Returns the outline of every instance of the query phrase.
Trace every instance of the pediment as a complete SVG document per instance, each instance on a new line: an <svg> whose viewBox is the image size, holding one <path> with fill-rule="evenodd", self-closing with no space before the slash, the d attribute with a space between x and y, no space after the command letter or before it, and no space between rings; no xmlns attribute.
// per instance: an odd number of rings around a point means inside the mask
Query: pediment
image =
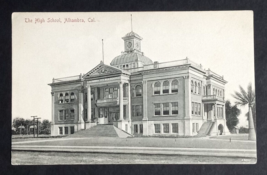
<svg viewBox="0 0 267 175"><path fill-rule="evenodd" d="M84 75L84 78L89 77L101 76L105 75L118 74L122 73L122 70L116 68L111 66L106 65L101 62L101 63L94 68L90 71Z"/></svg>

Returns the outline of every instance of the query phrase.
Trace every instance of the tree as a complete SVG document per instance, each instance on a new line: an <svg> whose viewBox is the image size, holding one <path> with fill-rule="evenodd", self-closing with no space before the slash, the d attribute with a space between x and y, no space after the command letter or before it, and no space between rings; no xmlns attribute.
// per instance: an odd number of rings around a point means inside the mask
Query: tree
<svg viewBox="0 0 267 175"><path fill-rule="evenodd" d="M44 119L42 122L41 126L41 130L42 134L50 134L50 128L51 122L49 122L49 120Z"/></svg>
<svg viewBox="0 0 267 175"><path fill-rule="evenodd" d="M13 121L13 127L16 128L16 131L19 131L18 127L21 126L22 126L26 127L25 120L22 118L17 117L17 119L16 117Z"/></svg>
<svg viewBox="0 0 267 175"><path fill-rule="evenodd" d="M240 115L240 109L237 108L237 105L232 106L230 102L230 101L227 100L225 105L226 115L226 123L229 130L232 131L232 130L239 122L238 116Z"/></svg>
<svg viewBox="0 0 267 175"><path fill-rule="evenodd" d="M254 105L252 107L252 112L254 124L254 128L256 129L256 103L254 103ZM249 120L249 114L247 111L246 116L247 116L247 120Z"/></svg>
<svg viewBox="0 0 267 175"><path fill-rule="evenodd" d="M252 87L251 83L248 85L247 92L240 86L239 85L240 91L241 92L235 92L233 96L237 101L235 102L237 106L238 105L244 106L248 105L249 123L249 140L256 140L256 135L254 125L252 113L252 108L255 103L255 93L252 89Z"/></svg>

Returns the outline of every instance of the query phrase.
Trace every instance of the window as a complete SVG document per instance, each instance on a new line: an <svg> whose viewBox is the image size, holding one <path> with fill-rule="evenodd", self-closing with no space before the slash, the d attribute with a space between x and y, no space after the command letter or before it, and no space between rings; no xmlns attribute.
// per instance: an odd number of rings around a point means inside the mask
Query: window
<svg viewBox="0 0 267 175"><path fill-rule="evenodd" d="M68 127L64 127L65 133L67 136L68 132Z"/></svg>
<svg viewBox="0 0 267 175"><path fill-rule="evenodd" d="M199 82L198 85L198 94L201 94L201 87Z"/></svg>
<svg viewBox="0 0 267 175"><path fill-rule="evenodd" d="M83 98L85 98L85 102L87 102L87 93L85 93L85 97Z"/></svg>
<svg viewBox="0 0 267 175"><path fill-rule="evenodd" d="M64 112L63 110L59 110L59 120L63 120Z"/></svg>
<svg viewBox="0 0 267 175"><path fill-rule="evenodd" d="M172 133L178 133L178 123L172 123Z"/></svg>
<svg viewBox="0 0 267 175"><path fill-rule="evenodd" d="M178 114L178 102L172 102L172 114Z"/></svg>
<svg viewBox="0 0 267 175"><path fill-rule="evenodd" d="M191 81L191 91L193 94L194 90L194 83L195 82Z"/></svg>
<svg viewBox="0 0 267 175"><path fill-rule="evenodd" d="M137 85L135 89L136 89L136 97L138 97L142 96L142 89L140 85Z"/></svg>
<svg viewBox="0 0 267 175"><path fill-rule="evenodd" d="M154 94L160 94L160 86L161 86L160 82L156 82L154 85Z"/></svg>
<svg viewBox="0 0 267 175"><path fill-rule="evenodd" d="M126 64L126 70L128 68L128 64Z"/></svg>
<svg viewBox="0 0 267 175"><path fill-rule="evenodd" d="M65 111L64 120L67 120L69 116L69 112L67 108Z"/></svg>
<svg viewBox="0 0 267 175"><path fill-rule="evenodd" d="M155 133L160 133L160 124L154 124L155 129Z"/></svg>
<svg viewBox="0 0 267 175"><path fill-rule="evenodd" d="M191 105L193 106L191 106L192 108L192 114L194 114L194 104L193 101Z"/></svg>
<svg viewBox="0 0 267 175"><path fill-rule="evenodd" d="M172 93L174 93L178 92L178 80L173 80L172 82L171 89Z"/></svg>
<svg viewBox="0 0 267 175"><path fill-rule="evenodd" d="M198 115L201 115L201 104L198 104Z"/></svg>
<svg viewBox="0 0 267 175"><path fill-rule="evenodd" d="M160 115L160 110L161 112L160 107L160 103L156 103L155 105L154 103L155 109L155 115Z"/></svg>
<svg viewBox="0 0 267 175"><path fill-rule="evenodd" d="M70 98L71 100L69 101L74 102L75 98L74 93L72 91Z"/></svg>
<svg viewBox="0 0 267 175"><path fill-rule="evenodd" d="M143 134L143 124L140 124L140 133Z"/></svg>
<svg viewBox="0 0 267 175"><path fill-rule="evenodd" d="M195 82L195 89L194 93L197 93L197 82Z"/></svg>
<svg viewBox="0 0 267 175"><path fill-rule="evenodd" d="M196 123L196 132L200 131L199 130L199 125L200 124Z"/></svg>
<svg viewBox="0 0 267 175"><path fill-rule="evenodd" d="M215 89L213 87L213 95L215 95Z"/></svg>
<svg viewBox="0 0 267 175"><path fill-rule="evenodd" d="M87 116L87 109L84 109L84 121L87 121L88 117Z"/></svg>
<svg viewBox="0 0 267 175"><path fill-rule="evenodd" d="M198 104L196 102L194 106L195 106L195 111L194 111L197 116L198 112Z"/></svg>
<svg viewBox="0 0 267 175"><path fill-rule="evenodd" d="M91 100L94 100L94 89L91 89Z"/></svg>
<svg viewBox="0 0 267 175"><path fill-rule="evenodd" d="M74 119L75 116L74 109L71 109L70 112L70 119Z"/></svg>
<svg viewBox="0 0 267 175"><path fill-rule="evenodd" d="M63 95L64 94L60 93L59 98L59 103L63 103Z"/></svg>
<svg viewBox="0 0 267 175"><path fill-rule="evenodd" d="M68 103L69 101L69 94L67 93L65 93L65 102Z"/></svg>
<svg viewBox="0 0 267 175"><path fill-rule="evenodd" d="M134 133L138 133L138 125L136 123L134 126Z"/></svg>
<svg viewBox="0 0 267 175"><path fill-rule="evenodd" d="M126 105L123 105L123 118L126 119Z"/></svg>
<svg viewBox="0 0 267 175"><path fill-rule="evenodd" d="M142 106L141 105L137 105L136 107L135 105L136 116L142 116Z"/></svg>
<svg viewBox="0 0 267 175"><path fill-rule="evenodd" d="M74 132L74 126L71 126L70 129L70 134L73 134Z"/></svg>
<svg viewBox="0 0 267 175"><path fill-rule="evenodd" d="M203 94L206 95L205 86L203 86Z"/></svg>
<svg viewBox="0 0 267 175"><path fill-rule="evenodd" d="M169 133L169 124L163 124L163 132L165 133Z"/></svg>
<svg viewBox="0 0 267 175"><path fill-rule="evenodd" d="M108 116L108 108L104 108L104 117L107 118Z"/></svg>
<svg viewBox="0 0 267 175"><path fill-rule="evenodd" d="M163 103L163 115L169 115L169 103Z"/></svg>
<svg viewBox="0 0 267 175"><path fill-rule="evenodd" d="M169 81L164 81L163 84L163 94L169 93Z"/></svg>
<svg viewBox="0 0 267 175"><path fill-rule="evenodd" d="M132 110L133 116L142 116L142 106L140 105L134 105L136 106L132 106Z"/></svg>
<svg viewBox="0 0 267 175"><path fill-rule="evenodd" d="M61 127L59 127L59 134L62 135L63 133L63 128Z"/></svg>
<svg viewBox="0 0 267 175"><path fill-rule="evenodd" d="M110 99L119 97L118 96L118 90L115 86L115 88L105 88L104 97L106 99Z"/></svg>
<svg viewBox="0 0 267 175"><path fill-rule="evenodd" d="M96 118L95 115L95 108L92 108L91 111L91 119L95 119Z"/></svg>

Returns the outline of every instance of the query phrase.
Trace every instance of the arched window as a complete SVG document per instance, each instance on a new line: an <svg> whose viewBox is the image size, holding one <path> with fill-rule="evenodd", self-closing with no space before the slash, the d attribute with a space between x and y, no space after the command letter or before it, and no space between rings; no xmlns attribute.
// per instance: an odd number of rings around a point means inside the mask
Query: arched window
<svg viewBox="0 0 267 175"><path fill-rule="evenodd" d="M172 93L178 92L178 80L173 80L171 86L172 91L171 89Z"/></svg>
<svg viewBox="0 0 267 175"><path fill-rule="evenodd" d="M194 83L195 82L191 81L191 91L193 94L194 90Z"/></svg>
<svg viewBox="0 0 267 175"><path fill-rule="evenodd" d="M68 103L69 101L69 94L67 93L65 93L65 102Z"/></svg>
<svg viewBox="0 0 267 175"><path fill-rule="evenodd" d="M169 81L164 81L163 84L163 94L169 93Z"/></svg>
<svg viewBox="0 0 267 175"><path fill-rule="evenodd" d="M202 93L201 92L201 87L199 82L198 84L198 94Z"/></svg>
<svg viewBox="0 0 267 175"><path fill-rule="evenodd" d="M75 98L74 93L72 91L70 96L71 102L74 102Z"/></svg>
<svg viewBox="0 0 267 175"><path fill-rule="evenodd" d="M195 93L197 93L197 82L195 82Z"/></svg>
<svg viewBox="0 0 267 175"><path fill-rule="evenodd" d="M142 96L142 89L140 85L137 85L135 89L136 91L136 97L138 97Z"/></svg>
<svg viewBox="0 0 267 175"><path fill-rule="evenodd" d="M156 82L154 85L154 94L160 94L160 86L161 86L160 82Z"/></svg>
<svg viewBox="0 0 267 175"><path fill-rule="evenodd" d="M59 103L63 103L63 95L64 94L60 93L59 98Z"/></svg>

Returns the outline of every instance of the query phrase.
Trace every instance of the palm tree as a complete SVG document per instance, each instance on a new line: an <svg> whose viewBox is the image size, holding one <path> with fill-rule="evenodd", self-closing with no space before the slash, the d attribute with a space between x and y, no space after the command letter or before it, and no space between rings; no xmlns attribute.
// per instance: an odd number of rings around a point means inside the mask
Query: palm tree
<svg viewBox="0 0 267 175"><path fill-rule="evenodd" d="M241 93L237 92L234 92L236 93L232 96L238 101L235 102L237 106L238 105L244 106L248 104L249 110L248 112L249 116L249 135L248 139L251 140L256 140L256 134L255 132L253 118L251 110L253 105L254 105L255 101L255 93L252 89L252 87L251 83L248 85L247 92L240 86L239 85Z"/></svg>

